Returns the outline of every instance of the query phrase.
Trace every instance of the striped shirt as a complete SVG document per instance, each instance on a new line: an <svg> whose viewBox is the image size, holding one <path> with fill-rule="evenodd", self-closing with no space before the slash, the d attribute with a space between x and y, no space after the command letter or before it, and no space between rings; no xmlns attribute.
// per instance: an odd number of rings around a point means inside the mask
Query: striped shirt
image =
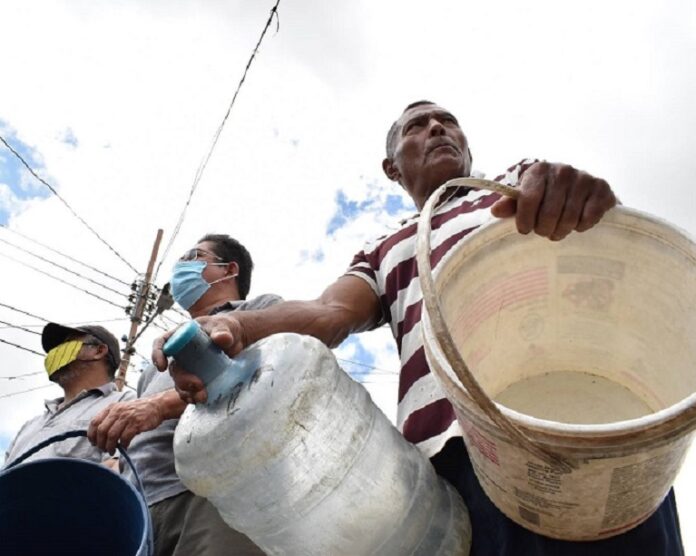
<svg viewBox="0 0 696 556"><path fill-rule="evenodd" d="M442 392L426 361L421 335L421 311L422 297L416 261L416 234L419 214L415 214L401 223L396 231L369 242L354 258L346 274L357 276L365 280L379 298L382 315L376 327L388 322L396 341L401 365L398 395L397 426L407 440L415 444L430 458L438 453L449 438L463 435L452 406ZM431 242L431 264L434 270L446 253L469 233L491 219L490 207L501 196L487 191L461 188L433 211ZM516 185L522 173L537 160L526 159L508 169L506 173L495 180L509 185Z"/></svg>

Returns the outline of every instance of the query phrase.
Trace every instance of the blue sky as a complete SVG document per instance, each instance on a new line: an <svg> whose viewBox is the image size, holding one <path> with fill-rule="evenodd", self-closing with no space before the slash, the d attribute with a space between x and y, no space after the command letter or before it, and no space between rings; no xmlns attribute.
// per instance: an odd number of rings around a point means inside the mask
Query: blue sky
<svg viewBox="0 0 696 556"><path fill-rule="evenodd" d="M50 194L25 168L21 163L4 145L0 145L0 224L6 225L14 211L18 210L23 202L31 199L44 198ZM16 134L9 129L5 121L0 118L0 131L6 140L32 167L39 175L45 170L40 154L17 138ZM76 142L75 136L70 136L70 141Z"/></svg>
<svg viewBox="0 0 696 556"><path fill-rule="evenodd" d="M280 30L265 39L164 268L206 230L235 234L253 253L256 267L251 296L273 291L291 299L312 299L341 274L365 241L385 231L405 202L399 186L388 181L381 171L385 134L404 105L428 97L456 113L471 142L476 169L492 175L527 155L568 162L610 181L625 205L645 210L695 232L693 188L696 80L688 62L696 57L696 12L693 1L570 4L541 0L534 3L441 1L424 7L423 2L327 2L300 0L280 7ZM5 51L4 74L15 76L0 88L0 128L15 129L32 158L77 210L142 271L157 228L163 228L168 242L195 173L233 93L271 5L264 2L220 3L172 2L91 2L87 10L79 3L28 0L0 7ZM7 185L0 206L23 211L11 220L12 228L130 281L130 271L52 199L27 202L23 198L46 191L16 192ZM21 308L43 315L77 321L111 317L113 309L7 261L2 284ZM389 330L381 329L347 341L337 355L390 370L399 368ZM60 395L39 390L0 400L0 434L12 435L26 419L42 411L42 398ZM36 369L36 357L0 346L5 374ZM696 454L687 466L694 479L677 489L685 524L695 519L696 507L688 495L696 486ZM375 383L385 375L374 373L364 378L384 390L380 408L396 408L396 390ZM0 169L21 177L0 147ZM144 336L138 349L146 355L155 332ZM24 41L27 28L34 29L43 41ZM25 380L30 388L47 379L38 375ZM541 85L535 67L549 69ZM20 322L17 315L5 312L0 318ZM3 393L20 387L0 382ZM112 326L119 338L127 324ZM21 181L0 175L0 183ZM46 94L46 83L61 83ZM424 27L424 17L438 23Z"/></svg>
<svg viewBox="0 0 696 556"><path fill-rule="evenodd" d="M335 210L327 226L326 232L328 236L333 236L339 230L357 219L360 214L376 212L385 212L390 216L394 217L406 210L415 212L415 206L405 196L391 193L384 194L383 189L377 187L376 182L369 182L368 187L368 194L352 199L342 188L337 191L335 197Z"/></svg>

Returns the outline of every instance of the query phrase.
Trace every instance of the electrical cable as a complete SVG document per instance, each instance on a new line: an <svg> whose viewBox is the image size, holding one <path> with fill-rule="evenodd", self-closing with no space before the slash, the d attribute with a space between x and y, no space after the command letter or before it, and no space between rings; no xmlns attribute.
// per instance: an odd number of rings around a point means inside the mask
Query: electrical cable
<svg viewBox="0 0 696 556"><path fill-rule="evenodd" d="M10 323L0 319L0 323L7 325L8 328L11 328L25 331L26 332L37 335L41 335L41 333L24 327L23 326Z"/></svg>
<svg viewBox="0 0 696 556"><path fill-rule="evenodd" d="M166 258L173 243L180 230L184 220L186 212L214 150L242 86L252 63L259 49L265 35L274 17L278 18L277 11L280 0L277 0L272 9L256 45L252 51L232 99L223 118L214 135L212 143L207 153L204 157L196 173L186 201L170 239L165 249L155 272L155 279L157 275L162 263ZM277 31L279 28L279 21L277 18Z"/></svg>
<svg viewBox="0 0 696 556"><path fill-rule="evenodd" d="M55 266L82 279L86 280L111 292L124 297L128 299L128 295L103 284L57 263L32 252L8 241L4 239L0 238L0 242L4 243L31 256Z"/></svg>
<svg viewBox="0 0 696 556"><path fill-rule="evenodd" d="M50 320L17 308L13 306L0 302L0 306L4 307L11 310L28 316L40 320L47 322L50 322Z"/></svg>
<svg viewBox="0 0 696 556"><path fill-rule="evenodd" d="M0 342L28 352L44 357L44 354L41 353L32 349L14 343L0 338Z"/></svg>
<svg viewBox="0 0 696 556"><path fill-rule="evenodd" d="M48 383L50 384L45 384L35 387L20 391L0 395L0 399L2 398L6 398L26 393L44 388L46 388L55 385L52 383Z"/></svg>
<svg viewBox="0 0 696 556"><path fill-rule="evenodd" d="M106 319L74 322L59 323L65 326L75 326L96 324L114 322L127 321L131 320L127 317L120 318ZM36 327L43 327L46 325L44 323L38 324L27 324L23 323L22 326L29 328ZM8 328L15 328L17 325L12 325L8 326L0 326L0 330ZM47 322L51 322L46 319L41 319Z"/></svg>
<svg viewBox="0 0 696 556"><path fill-rule="evenodd" d="M119 308L125 310L125 307L113 302L94 293L88 291L62 279L52 275L33 266L4 253L0 253L0 255L22 265L32 269L35 271L45 275L89 295Z"/></svg>
<svg viewBox="0 0 696 556"><path fill-rule="evenodd" d="M4 137L0 135L0 140L27 169L34 177L48 188L68 209L82 224L86 227L110 250L133 271L137 273L137 269L132 265L117 251L104 239L81 217L77 213L57 191L57 190L35 172L18 152L6 141Z"/></svg>
<svg viewBox="0 0 696 556"><path fill-rule="evenodd" d="M9 380L22 379L29 376L40 375L46 375L46 371L34 371L36 372L31 372L16 374L18 375L8 376L0 376L0 380Z"/></svg>
<svg viewBox="0 0 696 556"><path fill-rule="evenodd" d="M124 285L130 287L129 283L90 265L71 256L61 252L51 247L9 227L4 224L0 224L1 227L25 239L51 251L57 254L96 272L108 278Z"/></svg>
<svg viewBox="0 0 696 556"><path fill-rule="evenodd" d="M347 362L359 366L364 367L385 373L393 375L399 374L398 371L384 369L360 362L342 358L336 357L337 361Z"/></svg>

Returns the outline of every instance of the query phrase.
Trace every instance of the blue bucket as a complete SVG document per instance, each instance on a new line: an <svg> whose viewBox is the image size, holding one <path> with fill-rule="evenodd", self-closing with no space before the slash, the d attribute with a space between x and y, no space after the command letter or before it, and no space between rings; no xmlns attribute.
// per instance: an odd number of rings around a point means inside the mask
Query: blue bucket
<svg viewBox="0 0 696 556"><path fill-rule="evenodd" d="M20 464L27 458L49 444L67 438L86 435L85 431L74 431L50 438L25 453L0 474L0 552L4 555L30 556L49 555L96 556L149 556L153 555L151 526L149 512L143 496L127 481L103 465L72 458L49 458ZM135 472L132 463L125 452L119 447L122 456Z"/></svg>

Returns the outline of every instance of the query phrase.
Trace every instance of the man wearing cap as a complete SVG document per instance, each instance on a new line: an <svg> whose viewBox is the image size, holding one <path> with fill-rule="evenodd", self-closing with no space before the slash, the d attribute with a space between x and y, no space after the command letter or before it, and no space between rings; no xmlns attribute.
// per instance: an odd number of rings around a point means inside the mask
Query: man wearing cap
<svg viewBox="0 0 696 556"><path fill-rule="evenodd" d="M207 500L188 491L177 476L174 463L173 440L176 425L186 406L174 389L174 383L168 374L158 373L154 365L144 370L138 385L138 400L112 405L94 418L89 429L89 437L99 448L113 452L118 441L126 447L142 481L153 524L156 556L186 556L194 554L209 556L243 556L264 554L246 536L230 528ZM278 296L268 294L247 300L253 264L250 254L241 243L227 235L207 234L195 246L184 253L174 268L170 282L172 297L192 317L264 308L281 300ZM130 470L124 470L124 475L130 476Z"/></svg>
<svg viewBox="0 0 696 556"><path fill-rule="evenodd" d="M91 325L72 328L55 323L48 323L42 331L42 347L46 351L45 366L49 380L58 384L63 390L65 396L45 402L45 412L24 424L8 449L5 461L6 465L42 441L59 434L74 430L86 430L92 418L106 407L116 402L130 400L136 397L132 391L118 392L113 380L120 363L120 353L118 341L110 332L101 326ZM85 436L54 443L37 452L26 461L51 457L71 457L106 463L112 459L110 455L90 444Z"/></svg>

